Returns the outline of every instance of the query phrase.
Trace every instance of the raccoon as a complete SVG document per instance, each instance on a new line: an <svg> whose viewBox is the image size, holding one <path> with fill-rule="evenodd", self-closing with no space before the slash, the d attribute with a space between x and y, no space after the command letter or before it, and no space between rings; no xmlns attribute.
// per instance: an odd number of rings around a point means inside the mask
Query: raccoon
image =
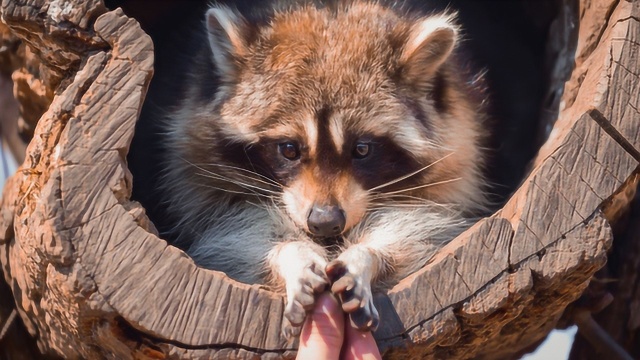
<svg viewBox="0 0 640 360"><path fill-rule="evenodd" d="M290 2L251 19L226 5L212 5L205 15L208 45L194 66L186 94L178 107L168 114L166 140L169 151L161 186L170 212L176 219L175 231L198 266L222 271L240 282L264 284L287 292L282 332L289 337L298 335L307 311L313 307L315 294L329 289L338 297L354 328L375 331L380 319L372 300L372 289L384 289L423 266L441 246L461 232L469 224L468 217L483 206L483 103L474 84L478 77L469 73L454 60L461 33L453 13L411 15L398 6L375 1L356 0L323 2Z"/></svg>

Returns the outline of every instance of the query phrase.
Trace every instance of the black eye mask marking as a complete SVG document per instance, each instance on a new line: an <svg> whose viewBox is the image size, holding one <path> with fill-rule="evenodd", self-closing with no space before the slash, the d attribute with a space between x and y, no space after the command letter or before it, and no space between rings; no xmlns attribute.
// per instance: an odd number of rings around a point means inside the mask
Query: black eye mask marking
<svg viewBox="0 0 640 360"><path fill-rule="evenodd" d="M368 149L367 156L363 157L354 157L351 163L355 179L366 189L370 189L415 171L420 168L420 164L416 161L403 149L396 144L390 139L382 137L376 137L369 140L358 142L355 144L364 143L368 144ZM391 186L381 189L382 192L416 185L420 182L421 176L414 176ZM355 145L354 151L359 145ZM352 154L350 150L347 154Z"/></svg>
<svg viewBox="0 0 640 360"><path fill-rule="evenodd" d="M295 180L304 166L313 163L318 167L320 173L318 181L329 181L338 173L350 173L364 189L370 189L393 180L417 170L423 166L414 159L409 153L389 138L383 137L366 137L346 136L341 154L334 150L332 140L327 137L322 141L327 143L318 147L316 159L309 159L305 149L297 139L261 139L257 144L245 145L238 143L227 143L219 146L219 150L228 161L239 167L256 172L285 186ZM421 184L423 176L416 175L380 190L382 192L397 190Z"/></svg>
<svg viewBox="0 0 640 360"><path fill-rule="evenodd" d="M248 145L239 143L227 143L219 146L219 152L223 154L223 158L237 166L257 173L281 184L285 185L293 180L299 172L301 152L300 148L296 145L291 148L284 146L285 150L282 145L288 143L295 144L298 142L285 139L262 139L257 143ZM287 158L282 154L283 149L287 154L292 155L292 159Z"/></svg>

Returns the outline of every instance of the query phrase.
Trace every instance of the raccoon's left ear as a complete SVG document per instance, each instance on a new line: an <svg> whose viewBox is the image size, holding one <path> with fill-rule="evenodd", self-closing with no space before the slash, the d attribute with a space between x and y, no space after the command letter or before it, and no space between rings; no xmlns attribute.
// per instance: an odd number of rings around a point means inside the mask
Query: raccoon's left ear
<svg viewBox="0 0 640 360"><path fill-rule="evenodd" d="M423 89L427 87L432 78L444 62L448 59L456 45L459 31L458 26L454 24L455 14L449 15L431 16L416 22L411 29L408 37L405 43L400 60L402 67L404 78L416 85L419 89Z"/></svg>
<svg viewBox="0 0 640 360"><path fill-rule="evenodd" d="M208 37L216 70L218 74L224 82L232 82L237 78L239 67L243 57L246 53L247 46L245 37L245 33L248 29L246 21L238 12L226 6L220 5L215 5L208 10L206 14L206 24L208 32Z"/></svg>

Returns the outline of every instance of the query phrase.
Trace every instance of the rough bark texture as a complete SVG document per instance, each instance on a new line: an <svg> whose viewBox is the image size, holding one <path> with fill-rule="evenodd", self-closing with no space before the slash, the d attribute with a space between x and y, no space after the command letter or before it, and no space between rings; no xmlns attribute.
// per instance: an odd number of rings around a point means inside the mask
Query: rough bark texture
<svg viewBox="0 0 640 360"><path fill-rule="evenodd" d="M609 255L608 261L605 267L596 273L596 279L589 289L589 293L597 296L608 293L613 295L612 303L593 317L614 341L625 349L632 358L636 359L640 358L640 214L640 196L636 195L630 210L627 214L614 229L615 241ZM580 360L601 359L610 356L609 348L601 352L582 336L580 330L571 350L570 359ZM576 311L568 311L566 315L573 315Z"/></svg>
<svg viewBox="0 0 640 360"><path fill-rule="evenodd" d="M2 17L15 36L24 42L40 65L13 76L18 88L27 84L29 93L20 98L24 118L30 101L47 109L39 119L23 165L4 187L0 221L0 261L20 317L42 351L70 358L114 358L279 357L293 357L297 343L288 343L280 336L283 296L257 287L234 282L221 273L200 269L181 251L161 241L139 205L129 200L132 180L124 161L153 67L152 43L136 23L118 10L108 12L98 0L84 1L2 0ZM590 1L583 0L576 69L564 95L565 105L527 180L501 211L481 221L447 246L430 264L376 299L383 320L375 338L388 357L437 358L507 358L541 340L556 324L566 306L579 297L594 273L604 265L613 236L606 218L616 217L611 204L623 207L630 199L610 197L622 188L639 163L587 115L587 109L597 108L632 146L640 148L639 64L640 2L610 1L606 7L585 7Z"/></svg>

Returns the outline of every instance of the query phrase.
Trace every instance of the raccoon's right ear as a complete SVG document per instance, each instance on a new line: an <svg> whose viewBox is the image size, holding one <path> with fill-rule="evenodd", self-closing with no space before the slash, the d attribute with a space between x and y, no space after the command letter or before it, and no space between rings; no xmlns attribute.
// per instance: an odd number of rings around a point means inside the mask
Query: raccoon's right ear
<svg viewBox="0 0 640 360"><path fill-rule="evenodd" d="M233 82L237 77L241 60L246 53L247 46L245 36L248 27L245 19L236 11L226 6L220 5L215 5L208 10L206 14L206 24L208 32L208 37L216 70L222 81L227 82Z"/></svg>
<svg viewBox="0 0 640 360"><path fill-rule="evenodd" d="M441 66L450 56L458 40L459 28L454 22L456 14L443 14L445 15L430 16L415 23L410 32L405 42L400 61L405 78L420 90L427 89L432 78Z"/></svg>

